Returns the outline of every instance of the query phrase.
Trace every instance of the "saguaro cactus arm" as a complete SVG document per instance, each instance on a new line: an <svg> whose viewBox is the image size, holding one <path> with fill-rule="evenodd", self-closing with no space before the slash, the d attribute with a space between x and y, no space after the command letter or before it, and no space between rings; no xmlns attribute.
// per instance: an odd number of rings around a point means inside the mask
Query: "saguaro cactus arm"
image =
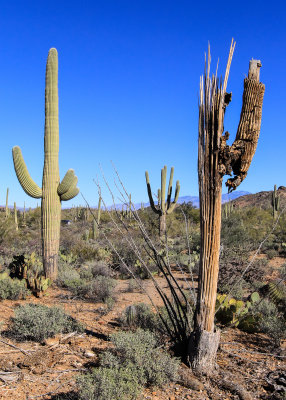
<svg viewBox="0 0 286 400"><path fill-rule="evenodd" d="M145 173L147 189L149 199L150 203L150 205L153 211L157 214L161 214L161 210L157 209L155 206L153 198L150 184L148 171L145 172Z"/></svg>
<svg viewBox="0 0 286 400"><path fill-rule="evenodd" d="M12 150L14 166L17 177L24 191L30 196L34 198L41 198L42 196L42 189L34 182L29 173L24 160L22 154L20 147L16 146L12 148Z"/></svg>
<svg viewBox="0 0 286 400"><path fill-rule="evenodd" d="M79 179L75 176L74 171L73 169L69 169L65 175L62 181L59 185L57 191L60 196L62 195L71 189L71 188L76 187L78 180Z"/></svg>
<svg viewBox="0 0 286 400"><path fill-rule="evenodd" d="M239 124L235 140L231 146L226 146L225 151L224 161L226 168L225 173L229 174L232 170L235 176L226 182L229 192L235 190L245 178L256 150L259 136L261 123L263 98L265 89L265 85L259 81L260 70L261 64L260 60L251 60L249 64L249 69L248 78L245 78L243 96L242 107Z"/></svg>
<svg viewBox="0 0 286 400"><path fill-rule="evenodd" d="M67 201L75 197L79 192L79 188L78 188L75 186L72 187L66 192L62 195L60 196L60 200L63 201Z"/></svg>
<svg viewBox="0 0 286 400"><path fill-rule="evenodd" d="M174 209L178 200L180 190L180 186L179 181L176 181L176 185L174 201L170 204L169 203L169 207L167 209L167 214L173 213L172 212Z"/></svg>
<svg viewBox="0 0 286 400"><path fill-rule="evenodd" d="M169 182L168 188L167 199L167 208L169 208L171 202L172 186L174 171L174 167L171 167Z"/></svg>

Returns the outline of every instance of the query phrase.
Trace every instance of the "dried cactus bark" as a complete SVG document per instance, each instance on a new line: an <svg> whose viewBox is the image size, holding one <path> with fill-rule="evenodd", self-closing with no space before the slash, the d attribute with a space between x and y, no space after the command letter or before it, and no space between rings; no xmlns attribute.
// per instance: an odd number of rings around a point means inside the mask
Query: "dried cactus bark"
<svg viewBox="0 0 286 400"><path fill-rule="evenodd" d="M248 78L245 77L242 109L236 138L232 146L228 146L226 142L229 136L228 131L223 136L225 110L231 99L231 95L225 92L235 43L232 42L225 75L224 82L219 82L217 76L210 77L210 49L204 77L200 80L199 130L198 170L199 184L201 244L198 293L196 308L194 319L194 331L190 339L188 352L193 369L206 373L210 373L214 367L216 354L219 343L220 333L214 329L215 306L219 265L220 236L221 222L221 204L222 182L224 175L234 173L235 177L225 182L230 191L234 190L245 178L256 148L260 131L263 96L265 88L263 84L259 82L259 69L261 65L260 61L251 59Z"/></svg>
<svg viewBox="0 0 286 400"><path fill-rule="evenodd" d="M151 208L159 217L159 234L162 238L166 233L166 215L170 214L174 209L176 205L179 196L180 186L179 181L176 182L175 196L173 202L171 202L172 188L173 177L174 171L174 167L171 168L167 196L167 200L165 200L166 188L166 184L167 166L163 166L165 167L161 169L161 189L158 189L158 204L156 208L153 198L150 184L148 171L145 172L147 190Z"/></svg>
<svg viewBox="0 0 286 400"><path fill-rule="evenodd" d="M41 208L41 218L42 248L43 264L46 277L52 280L56 279L58 271L58 256L60 233L61 209L61 201L69 200L76 196L80 190L76 187L78 178L74 175L74 170L68 170L61 183L60 182L58 159L59 145L58 99L58 54L56 49L52 48L49 52L47 61L46 72L45 109L44 162L42 188L37 185L30 176L24 161L20 148L16 146L12 149L15 172L22 187L26 193L32 197L42 199Z"/></svg>

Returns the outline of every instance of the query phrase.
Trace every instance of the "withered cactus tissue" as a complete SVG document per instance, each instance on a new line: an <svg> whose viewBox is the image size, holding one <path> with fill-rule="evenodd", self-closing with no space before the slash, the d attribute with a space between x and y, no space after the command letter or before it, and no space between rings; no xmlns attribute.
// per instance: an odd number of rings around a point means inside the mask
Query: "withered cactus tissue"
<svg viewBox="0 0 286 400"><path fill-rule="evenodd" d="M21 153L21 149L16 145L12 151L15 171L19 181L25 192L32 197L42 199L41 206L42 246L43 264L46 277L52 280L56 279L58 271L58 256L60 232L61 210L61 201L69 200L76 196L79 192L77 186L77 179L72 168L68 171L60 184L58 157L59 147L58 97L58 54L56 49L52 48L49 52L47 61L46 72L45 105L45 124L44 147L44 163L42 185L42 189L34 182L30 176Z"/></svg>
<svg viewBox="0 0 286 400"><path fill-rule="evenodd" d="M221 221L221 203L222 183L224 175L231 175L233 172L235 176L225 182L230 192L235 189L245 178L257 146L260 130L263 98L265 87L259 80L259 74L261 62L257 60L250 60L248 75L245 79L240 120L235 140L232 145L227 145L228 131L223 136L225 110L231 99L231 94L226 92L228 76L235 44L232 42L228 60L224 81L220 81L216 76L210 76L210 50L209 52L204 75L201 79L200 86L199 119L198 172L199 181L201 242L198 293L194 323L194 331L190 339L189 350L190 363L195 370L209 373L214 368L216 354L219 343L220 332L214 328L215 307L219 266L220 237Z"/></svg>

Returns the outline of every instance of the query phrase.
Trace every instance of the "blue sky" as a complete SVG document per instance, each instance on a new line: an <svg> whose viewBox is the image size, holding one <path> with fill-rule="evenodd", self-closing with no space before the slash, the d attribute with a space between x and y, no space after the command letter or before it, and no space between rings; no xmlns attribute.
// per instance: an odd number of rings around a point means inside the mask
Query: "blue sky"
<svg viewBox="0 0 286 400"><path fill-rule="evenodd" d="M198 195L197 170L198 80L204 69L204 54L210 41L214 71L219 56L219 73L223 75L232 36L237 42L228 83L228 91L232 91L233 99L227 110L224 127L231 133L231 143L234 138L239 119L244 78L247 73L249 60L254 57L262 61L261 80L266 86L260 141L247 177L239 189L254 192L272 189L274 184L285 185L285 91L285 5L282 1L262 2L211 2L138 0L48 1L1 1L0 22L0 99L1 165L0 204L5 204L6 188L10 188L10 204L33 206L41 202L26 196L17 180L13 166L11 150L14 145L20 146L31 176L41 186L43 164L45 67L48 50L55 46L59 54L59 68L60 174L62 178L68 168L74 168L79 180L79 186L83 194L91 204L97 204L97 189L92 180L100 173L99 164L113 187L113 173L110 160L114 162L126 187L135 202L147 201L145 170L149 171L151 186L155 192L160 184L160 169L165 165L175 167L174 180L180 179L181 195ZM80 195L62 206L84 204ZM105 200L110 204L110 198L104 189Z"/></svg>

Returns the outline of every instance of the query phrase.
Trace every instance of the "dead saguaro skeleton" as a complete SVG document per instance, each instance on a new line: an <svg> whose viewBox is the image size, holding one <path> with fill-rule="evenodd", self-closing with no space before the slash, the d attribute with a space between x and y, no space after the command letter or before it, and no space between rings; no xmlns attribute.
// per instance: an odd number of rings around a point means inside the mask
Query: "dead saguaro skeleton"
<svg viewBox="0 0 286 400"><path fill-rule="evenodd" d="M231 100L231 94L226 92L227 82L235 45L232 41L229 54L224 81L218 79L216 75L210 76L210 49L209 49L205 72L200 81L199 126L198 169L200 204L200 219L201 243L198 295L194 323L194 331L190 339L188 352L191 365L193 369L203 372L211 372L215 364L215 359L220 337L220 332L214 330L214 321L219 265L220 234L221 224L221 203L222 183L224 175L234 174L233 178L227 180L226 184L229 191L235 190L245 178L256 149L260 131L263 99L265 87L259 80L259 74L261 62L257 60L250 60L248 76L244 81L244 86L241 115L235 140L231 146L227 144L228 132L223 135L224 127L224 118L226 107Z"/></svg>

